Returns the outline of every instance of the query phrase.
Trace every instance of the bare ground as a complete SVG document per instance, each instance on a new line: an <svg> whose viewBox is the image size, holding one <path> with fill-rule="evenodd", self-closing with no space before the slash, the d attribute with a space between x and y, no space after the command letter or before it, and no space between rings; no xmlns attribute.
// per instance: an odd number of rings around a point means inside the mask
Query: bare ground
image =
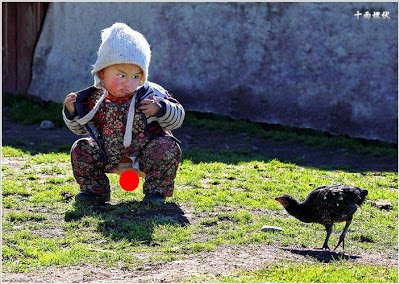
<svg viewBox="0 0 400 284"><path fill-rule="evenodd" d="M241 133L233 131L211 130L184 125L179 129L174 131L174 135L183 143L181 145L183 150L196 147L201 149L220 150L249 150L262 155L269 159L275 158L284 161L294 161L299 165L312 167L349 168L355 171L387 171L398 172L397 159L380 157L376 157L349 152L343 149L329 146L309 146L301 143L283 142L251 136L245 133ZM15 144L15 141L23 141L26 145L22 147L25 149L33 149L37 151L45 151L62 145L71 144L82 136L78 136L74 134L65 127L48 130L40 130L40 124L26 126L7 119L3 115L2 136L2 145Z"/></svg>
<svg viewBox="0 0 400 284"><path fill-rule="evenodd" d="M333 260L350 262L357 264L388 266L397 266L397 255L371 254L354 255L346 253L342 254L330 252L296 248L282 248L264 244L260 245L240 245L224 244L212 251L186 255L182 260L143 266L136 269L122 268L117 266L113 269L95 266L89 264L48 269L26 273L8 273L3 275L3 283L25 283L30 282L53 283L61 282L78 283L85 282L108 283L120 283L133 282L137 283L150 282L160 283L165 282L180 282L195 277L209 276L211 279L232 274L239 270L250 271L283 260L312 263L322 262L327 263Z"/></svg>
<svg viewBox="0 0 400 284"><path fill-rule="evenodd" d="M23 273L2 273L2 283L79 283L83 282L100 283L153 282L179 282L192 277L201 277L206 275L212 279L237 272L239 270L255 270L262 266L274 263L283 259L311 263L327 263L333 260L341 260L361 264L385 266L398 266L397 250L381 253L363 253L359 255L351 252L337 253L314 250L296 245L292 247L282 247L265 244L240 245L224 244L209 252L204 252L182 255L182 259L165 263L147 264L138 268L129 268L116 266L112 269L89 264L64 267L49 268L38 271ZM182 141L183 150L194 147L219 150L225 149L236 150L250 150L263 155L267 158L277 158L281 160L296 160L297 164L313 167L326 166L335 168L345 166L353 168L357 171L397 171L397 161L393 159L379 158L351 153L332 147L313 147L301 144L278 142L249 136L241 133L222 131L213 131L185 126L173 133ZM19 140L25 141L25 148L38 150L38 145L43 152L63 144L72 144L78 137L65 128L58 128L51 130L40 130L39 125L25 126L3 118L3 145L13 144ZM190 223L196 223L196 216L189 207L183 207L179 214ZM20 161L3 158L1 164L9 166L17 166ZM159 213L173 214L178 212L166 212Z"/></svg>

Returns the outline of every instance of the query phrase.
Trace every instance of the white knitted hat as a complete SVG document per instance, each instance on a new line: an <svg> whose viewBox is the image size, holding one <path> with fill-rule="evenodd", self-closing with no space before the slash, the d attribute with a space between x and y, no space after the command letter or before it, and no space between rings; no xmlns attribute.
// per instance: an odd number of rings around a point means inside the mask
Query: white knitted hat
<svg viewBox="0 0 400 284"><path fill-rule="evenodd" d="M94 77L94 82L93 86L103 90L103 94L89 113L85 116L77 121L79 124L83 125L87 123L92 119L107 95L107 90L101 84L101 79L98 73L99 71L108 66L121 63L134 64L138 65L143 70L143 80L140 85L142 85L147 81L148 71L151 55L150 46L144 36L138 32L133 30L127 25L123 23L115 23L110 27L103 30L101 34L102 42L97 53L98 57L91 73ZM126 130L124 136L124 146L127 147L131 144L132 136L132 128L135 109L136 92L135 92L129 109Z"/></svg>
<svg viewBox="0 0 400 284"><path fill-rule="evenodd" d="M143 70L143 80L140 85L147 81L149 66L151 55L150 45L142 34L132 29L126 24L118 22L103 30L101 34L102 42L98 50L98 57L91 73L94 77L94 86L98 88L102 88L101 84L101 80L98 72L108 66L121 63L134 64L138 65Z"/></svg>

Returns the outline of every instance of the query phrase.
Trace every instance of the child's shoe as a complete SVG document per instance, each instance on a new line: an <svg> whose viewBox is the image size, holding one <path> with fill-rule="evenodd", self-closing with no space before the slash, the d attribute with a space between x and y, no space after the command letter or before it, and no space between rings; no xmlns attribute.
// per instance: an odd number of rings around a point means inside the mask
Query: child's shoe
<svg viewBox="0 0 400 284"><path fill-rule="evenodd" d="M161 194L155 193L147 193L149 194L145 194L145 196L142 202L144 204L156 204L161 205L165 203L165 201L166 197L162 196Z"/></svg>
<svg viewBox="0 0 400 284"><path fill-rule="evenodd" d="M97 203L103 205L107 202L110 201L110 192L105 193L101 194L96 194L88 192L81 192L75 196L75 201L78 202L82 201L85 202L90 202Z"/></svg>

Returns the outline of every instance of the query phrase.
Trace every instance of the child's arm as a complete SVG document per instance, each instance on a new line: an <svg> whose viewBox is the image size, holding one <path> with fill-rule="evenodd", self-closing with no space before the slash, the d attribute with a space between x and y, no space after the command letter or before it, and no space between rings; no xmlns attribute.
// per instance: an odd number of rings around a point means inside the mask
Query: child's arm
<svg viewBox="0 0 400 284"><path fill-rule="evenodd" d="M72 93L68 95L67 94L64 104L62 113L64 121L67 127L74 133L78 135L83 135L88 134L85 128L77 122L77 119L79 119L79 117L76 111L74 104L76 100L77 95L74 93Z"/></svg>
<svg viewBox="0 0 400 284"><path fill-rule="evenodd" d="M184 120L185 114L183 107L175 98L171 97L169 93L162 87L154 83L148 82L150 87L147 93L144 97L151 98L151 100L147 99L141 100L146 104L138 109L142 110L145 108L149 109L150 100L155 102L159 107L157 112L152 116L148 117L148 122L152 121L157 120L160 125L164 130L169 131L179 128L182 124Z"/></svg>
<svg viewBox="0 0 400 284"><path fill-rule="evenodd" d="M158 114L158 121L161 127L165 130L170 131L178 128L182 125L185 116L185 112L183 106L175 99L170 96L163 99L158 97L157 96L155 100L161 104L162 106Z"/></svg>

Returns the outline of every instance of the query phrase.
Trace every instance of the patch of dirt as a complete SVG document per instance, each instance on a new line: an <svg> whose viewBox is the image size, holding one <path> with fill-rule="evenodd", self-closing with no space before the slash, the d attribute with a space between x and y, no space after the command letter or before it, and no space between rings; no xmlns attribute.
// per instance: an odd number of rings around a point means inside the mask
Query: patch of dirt
<svg viewBox="0 0 400 284"><path fill-rule="evenodd" d="M200 277L205 276L213 278L230 275L241 270L247 271L256 270L273 263L285 260L308 263L327 263L334 260L338 261L343 260L357 264L388 266L397 266L397 255L367 254L357 255L293 248L281 248L264 244L260 245L240 245L224 244L212 251L186 255L183 259L165 263L149 264L135 268L117 267L113 269L86 264L82 265L56 268L49 268L39 271L24 273L9 273L3 274L3 283L26 283L30 282L51 283L79 283L83 282L108 283L132 283L154 282L158 283L167 282L180 282L193 277Z"/></svg>
<svg viewBox="0 0 400 284"><path fill-rule="evenodd" d="M252 136L247 134L233 131L215 130L211 130L184 125L179 129L173 131L174 135L182 142L181 146L183 150L196 147L201 149L220 150L248 150L262 155L269 159L278 159L282 161L294 161L299 165L313 167L324 167L340 168L347 167L359 171L388 171L397 172L397 159L369 156L346 151L346 150L328 146L309 146L301 143L281 142ZM3 145L8 145L15 144L15 141L22 141L26 144L22 148L45 152L49 149L53 149L62 145L71 144L83 136L74 135L70 130L65 127L48 130L41 130L39 123L32 125L26 126L8 119L3 115L2 128L2 141Z"/></svg>
<svg viewBox="0 0 400 284"><path fill-rule="evenodd" d="M255 137L245 133L241 133L233 131L215 130L210 130L203 128L196 128L189 126L185 126L173 132L176 137L182 142L182 149L196 147L201 149L224 150L246 150L263 155L268 159L278 159L282 161L293 161L299 165L311 167L315 167L350 168L356 171L388 171L397 172L397 159L393 159L381 157L375 157L368 155L364 155L329 146L309 146L305 144L272 140Z"/></svg>
<svg viewBox="0 0 400 284"><path fill-rule="evenodd" d="M112 268L103 267L87 264L64 267L47 268L42 270L25 273L2 273L2 283L78 283L85 282L94 283L158 282L179 282L189 278L207 276L211 279L226 275L230 275L240 270L256 270L263 266L277 262L283 259L311 263L327 263L333 260L343 260L357 264L363 264L385 266L398 266L397 251L394 249L387 253L363 253L359 256L345 251L345 254L322 251L315 251L300 246L282 247L264 244L239 245L225 244L217 247L213 251L179 255L182 259L165 263L148 264L144 266L128 268L121 267L117 264ZM309 146L299 143L280 142L250 136L246 134L229 131L200 129L188 126L184 126L173 133L181 141L183 150L196 147L201 149L222 150L247 150L264 155L267 159L296 160L296 164L305 166L316 167L323 166L337 168L345 166L362 171L390 171L397 172L397 160L350 153L334 147L319 147ZM38 124L27 126L3 118L2 145L10 145L17 141L24 142L24 148L45 152L61 145L71 144L81 137L74 134L65 127L48 130L41 130ZM184 207L179 213L181 217L180 222L195 224L198 220L190 208ZM12 159L2 158L2 164L16 169L20 167L23 160L18 158ZM168 216L175 216L177 212L166 211L161 213ZM63 232L54 231L54 238ZM257 214L266 214L271 213L264 211ZM64 198L68 200L71 196L65 195ZM144 214L140 218L151 217Z"/></svg>

